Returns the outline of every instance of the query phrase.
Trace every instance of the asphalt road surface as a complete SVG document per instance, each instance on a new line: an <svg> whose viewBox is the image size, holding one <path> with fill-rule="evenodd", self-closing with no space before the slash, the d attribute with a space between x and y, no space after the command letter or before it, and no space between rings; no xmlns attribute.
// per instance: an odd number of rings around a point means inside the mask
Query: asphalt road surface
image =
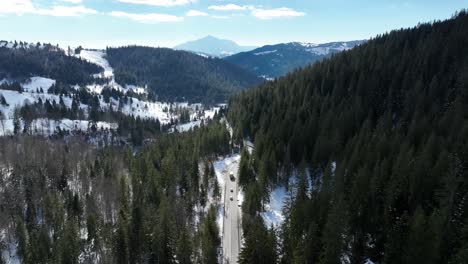
<svg viewBox="0 0 468 264"><path fill-rule="evenodd" d="M225 180L224 201L224 207L225 209L223 219L223 263L233 264L238 262L240 247L240 236L241 232L240 211L239 203L237 199L238 186L237 183L237 175L239 163L238 159L229 164L223 174ZM233 173L235 180L230 180L230 173Z"/></svg>

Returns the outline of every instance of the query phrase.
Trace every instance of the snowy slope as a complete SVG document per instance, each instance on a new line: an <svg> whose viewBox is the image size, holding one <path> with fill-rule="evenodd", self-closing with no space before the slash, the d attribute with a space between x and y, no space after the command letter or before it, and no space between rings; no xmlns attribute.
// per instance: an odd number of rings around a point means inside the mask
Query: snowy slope
<svg viewBox="0 0 468 264"><path fill-rule="evenodd" d="M106 52L102 50L90 50L82 49L80 53L75 56L100 66L105 70L101 73L96 75L93 77L99 78L97 77L109 78L110 82L105 85L114 88L112 89L118 90L123 92L128 91L132 91L139 94L145 94L146 90L145 88L133 85L123 85L119 84L115 81L114 72L113 68L110 65L106 58ZM87 86L88 90L91 92L99 94L103 91L104 85L96 84L92 84Z"/></svg>
<svg viewBox="0 0 468 264"><path fill-rule="evenodd" d="M205 121L213 119L214 115L219 111L221 107L220 106L216 106L206 110L201 111L201 115L200 116L200 111L196 112L196 111L192 114L191 115L189 119L194 120L187 123L177 125L176 128L178 132L186 132L191 130L195 128L196 127L200 127L204 122ZM203 108L203 106L199 104L187 105L189 104L183 105L185 104L178 104L184 108L192 108L192 111L197 105L199 108Z"/></svg>
<svg viewBox="0 0 468 264"><path fill-rule="evenodd" d="M204 106L200 104L177 103L173 104L158 102L153 102L141 100L133 97L128 97L128 103L122 104L117 100L111 98L110 103L105 103L103 97L99 96L100 105L102 110L109 110L112 105L113 111L119 111L126 115L130 116L139 117L143 119L157 119L163 124L167 124L178 119L178 114L170 113L169 109L179 109L186 108L190 109L191 117L192 121L186 124L180 124L177 130L182 131L187 131L196 126L200 126L204 120L212 119L215 113L219 111L220 107L216 107L203 111ZM8 126L12 121L15 108L23 107L26 104L32 104L40 101L38 100L59 103L60 96L48 93L48 89L57 82L52 79L39 76L33 76L25 81L12 79L4 79L0 80L0 84L5 83L11 83L21 81L21 85L23 89L22 93L16 91L6 90L0 90L0 94L6 99L6 105L0 105L0 111L4 114L5 122ZM123 92L132 91L138 94L146 94L147 88L133 85L126 85L122 86L115 81L113 69L105 58L106 54L104 50L81 50L79 54L72 55L100 66L104 69L103 72L94 76L96 78L107 78L107 84L91 84L84 86L88 91L95 94L100 95L105 87ZM0 47L16 48L19 47L32 47L33 44L0 41ZM58 127L69 130L69 122L63 119L61 124L52 123L47 125L41 125L42 127L46 126L54 129ZM65 106L70 108L73 100L71 96L62 96ZM84 110L85 114L88 113L89 105L80 104L80 108ZM80 87L78 84L70 87L78 91ZM1 134L10 134L11 129L7 127L6 131ZM79 130L84 131L83 126L87 126L87 124L83 124ZM40 123L44 123L43 119Z"/></svg>
<svg viewBox="0 0 468 264"><path fill-rule="evenodd" d="M23 89L27 92L35 92L38 90L43 89L44 93L47 93L47 91L52 85L56 83L56 81L52 79L36 76L32 77L26 82L22 85Z"/></svg>
<svg viewBox="0 0 468 264"><path fill-rule="evenodd" d="M20 93L16 91L4 90L0 90L0 94L4 96L8 105L8 106L0 105L0 109L7 118L13 118L13 112L15 107L21 107L27 104L31 104L36 102L40 99L44 102L47 100L51 101L59 102L60 96L52 94L48 94L47 91L55 82L55 80L38 76L35 76L20 85L24 88L24 92ZM121 110L121 112L127 115L139 116L141 118L159 119L161 123L170 123L171 116L163 110L170 107L168 103L142 101L136 98L128 97L133 102L124 106ZM104 86L99 85L94 86L88 86L88 89L99 94ZM67 107L71 107L72 102L72 98L63 95L62 99ZM100 103L102 107L106 108L110 107L101 98ZM11 80L2 79L0 83L10 83L13 81ZM88 105L81 105L80 109L87 109ZM119 102L113 101L115 110ZM41 87L44 93L36 93ZM136 89L143 89L138 87L132 87ZM207 112L211 115L215 113Z"/></svg>
<svg viewBox="0 0 468 264"><path fill-rule="evenodd" d="M33 120L30 130L32 134L38 135L49 136L54 134L59 129L63 131L78 132L87 132L92 130L93 123L87 120L74 120L66 119L56 120L41 118ZM0 136L14 135L13 119L8 119L3 121L3 123L0 122ZM102 122L97 122L94 127L98 130L111 130L117 129L118 124L114 123ZM23 124L21 124L21 129L23 128Z"/></svg>
<svg viewBox="0 0 468 264"><path fill-rule="evenodd" d="M81 50L80 54L77 55L77 57L81 58L90 62L96 64L100 66L104 69L103 76L106 78L113 77L114 75L113 69L105 58L105 54L106 55L104 51L90 50Z"/></svg>
<svg viewBox="0 0 468 264"><path fill-rule="evenodd" d="M133 103L125 105L122 109L118 110L127 115L132 116L143 118L147 118L158 119L163 124L170 123L171 118L175 118L163 109L169 109L170 107L169 103L155 102L141 101L135 98L131 98ZM118 103L114 101L117 106Z"/></svg>
<svg viewBox="0 0 468 264"><path fill-rule="evenodd" d="M0 110L2 111L6 118L13 118L13 114L15 107L20 107L26 104L31 104L37 102L40 98L44 102L46 101L44 100L55 101L57 104L60 100L60 96L52 94L40 93L34 93L26 92L20 93L16 91L4 90L0 90L0 94L4 96L8 105L6 106L0 105ZM64 102L67 107L71 107L72 101L71 97L62 97ZM82 105L81 108L84 108L88 106Z"/></svg>

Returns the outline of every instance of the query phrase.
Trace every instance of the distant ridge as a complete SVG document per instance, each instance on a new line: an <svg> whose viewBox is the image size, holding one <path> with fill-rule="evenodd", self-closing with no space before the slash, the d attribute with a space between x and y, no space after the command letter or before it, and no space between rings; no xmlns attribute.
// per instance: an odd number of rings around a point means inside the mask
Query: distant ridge
<svg viewBox="0 0 468 264"><path fill-rule="evenodd" d="M334 42L321 44L305 43L298 42L284 43L273 45L268 45L249 51L235 54L224 59L258 75L267 78L273 78L282 76L297 68L305 66L341 51L350 49L357 45L364 43L365 39L345 42Z"/></svg>
<svg viewBox="0 0 468 264"><path fill-rule="evenodd" d="M174 49L179 50L191 51L197 53L201 53L207 55L218 57L223 57L250 50L257 48L253 46L241 46L234 42L230 40L217 38L210 35L203 38L183 43L174 47Z"/></svg>

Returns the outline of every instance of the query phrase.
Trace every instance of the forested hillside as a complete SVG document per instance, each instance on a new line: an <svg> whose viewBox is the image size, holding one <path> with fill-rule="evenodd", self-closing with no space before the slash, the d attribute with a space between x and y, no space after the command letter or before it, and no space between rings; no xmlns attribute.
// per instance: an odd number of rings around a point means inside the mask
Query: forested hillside
<svg viewBox="0 0 468 264"><path fill-rule="evenodd" d="M41 76L51 78L61 82L73 85L78 84L85 84L94 81L94 78L90 75L99 73L103 69L97 65L88 62L72 56L67 56L64 51L57 47L49 44L28 44L21 42L15 42L12 47L0 46L0 80L4 78L25 78L33 76Z"/></svg>
<svg viewBox="0 0 468 264"><path fill-rule="evenodd" d="M229 118L238 141L248 136L254 140L255 150L251 157L244 150L239 176L246 189L243 222L246 242L241 254L241 263L261 263L261 259L272 259L284 263L364 263L368 261L383 263L466 263L468 256L468 113L468 14L463 10L450 20L419 25L411 29L397 30L379 36L362 45L252 90L246 91L230 100ZM278 242L271 236L259 215L269 190L278 184L285 182L294 169L299 170L291 195L284 208L285 220L280 229ZM279 251L273 246L279 242Z"/></svg>
<svg viewBox="0 0 468 264"><path fill-rule="evenodd" d="M217 263L220 242L216 222L215 203L220 196L211 161L216 155L227 154L229 147L229 135L223 123L213 123L194 132L179 134L161 135L155 144L142 148L136 153L134 149L116 147L98 148L83 141L77 136L66 140L51 140L33 136L0 137L0 248L6 259L0 255L0 263L11 260L26 264L31 263Z"/></svg>
<svg viewBox="0 0 468 264"><path fill-rule="evenodd" d="M157 48L130 46L131 47L113 48L107 48L107 58L110 64L115 69L115 78L118 83L133 84L143 86L148 85L148 92L159 100L174 100L196 102L207 102L211 103L225 101L230 94L260 83L261 79L257 77L253 74L220 59L210 58L206 58L189 52L179 51L163 48Z"/></svg>

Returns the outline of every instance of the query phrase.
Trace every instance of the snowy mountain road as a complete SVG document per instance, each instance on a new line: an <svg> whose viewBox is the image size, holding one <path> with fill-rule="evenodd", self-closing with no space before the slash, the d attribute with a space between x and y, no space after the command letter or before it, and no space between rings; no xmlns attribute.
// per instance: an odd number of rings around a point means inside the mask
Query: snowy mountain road
<svg viewBox="0 0 468 264"><path fill-rule="evenodd" d="M223 172L225 182L224 195L224 201L223 230L223 263L228 263L230 264L237 263L240 249L240 235L241 231L240 216L240 208L238 205L238 200L237 196L238 192L237 179L237 173L239 164L239 160L236 160L229 164Z"/></svg>

